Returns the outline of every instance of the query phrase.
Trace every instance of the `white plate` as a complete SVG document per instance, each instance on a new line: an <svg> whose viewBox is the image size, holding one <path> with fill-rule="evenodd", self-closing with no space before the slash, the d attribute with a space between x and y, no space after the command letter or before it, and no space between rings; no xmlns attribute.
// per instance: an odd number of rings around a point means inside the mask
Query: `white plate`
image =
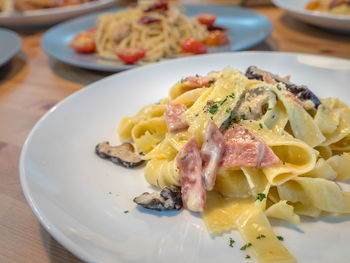
<svg viewBox="0 0 350 263"><path fill-rule="evenodd" d="M187 211L163 213L146 211L135 207L132 198L150 188L144 179L142 169L126 169L115 165L94 155L94 145L104 140L116 141L116 129L122 117L134 115L143 105L155 102L166 96L171 85L185 76L206 73L212 70L219 70L228 65L243 71L250 65L255 65L283 76L291 74L293 82L305 84L321 97L334 96L350 102L350 94L347 87L350 82L350 61L333 58L302 54L262 52L240 52L197 56L157 63L116 74L95 83L77 92L57 105L40 120L33 129L25 142L20 159L20 177L23 190L29 204L43 226L62 244L79 257L89 262L113 263L120 262L128 263L135 262L192 262L253 262L245 260L245 253L239 250L243 243L238 233L234 232L216 237L210 237L200 216ZM327 263L332 262L343 263L350 262L349 238L350 234L350 217L329 218L325 217L317 220L304 219L298 228L277 221L273 223L275 233L284 237L284 244L300 263ZM233 249L229 245L229 236L236 240Z"/></svg>
<svg viewBox="0 0 350 263"><path fill-rule="evenodd" d="M11 14L5 14L0 12L0 25L5 26L33 26L46 25L56 23L65 20L69 18L76 17L80 15L95 11L111 6L117 1L115 0L96 0L98 1L89 2L78 5L56 8L52 8L36 10L33 10Z"/></svg>
<svg viewBox="0 0 350 263"><path fill-rule="evenodd" d="M279 7L284 9L291 15L301 20L301 21L309 23L317 26L335 30L346 31L350 32L350 16L342 15L336 15L322 12L305 10L306 4L312 0L272 0L273 3Z"/></svg>

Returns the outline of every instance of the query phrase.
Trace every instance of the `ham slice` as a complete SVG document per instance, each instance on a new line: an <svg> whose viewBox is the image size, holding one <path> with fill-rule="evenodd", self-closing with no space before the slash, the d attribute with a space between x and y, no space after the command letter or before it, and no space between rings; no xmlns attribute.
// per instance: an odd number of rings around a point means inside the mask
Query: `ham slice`
<svg viewBox="0 0 350 263"><path fill-rule="evenodd" d="M213 189L215 183L216 175L217 170L223 156L225 147L225 141L224 137L216 125L214 121L209 120L207 126L204 140L201 151L201 155L203 163L203 167L202 165L204 180L206 189L210 191Z"/></svg>
<svg viewBox="0 0 350 263"><path fill-rule="evenodd" d="M210 87L211 84L213 84L219 75L219 72L214 71L210 71L206 76L200 76L198 75L194 76L190 76L184 79L184 83L189 85L197 87L197 88L202 87Z"/></svg>
<svg viewBox="0 0 350 263"><path fill-rule="evenodd" d="M280 160L261 138L245 128L237 124L234 124L233 127L226 131L225 136L224 134L226 144L225 146L225 150L222 162L222 166L227 167L257 167L257 168L269 166L276 163L280 161Z"/></svg>
<svg viewBox="0 0 350 263"><path fill-rule="evenodd" d="M178 165L181 184L181 190L183 205L183 207L195 212L201 212L205 210L206 196L204 181L202 171L202 161L198 145L194 137L192 137L179 152L176 157L177 167Z"/></svg>
<svg viewBox="0 0 350 263"><path fill-rule="evenodd" d="M175 133L188 128L188 124L187 123L184 119L183 117L183 113L187 110L186 106L182 104L175 104L170 102L166 105L165 110L165 117L168 130L171 133Z"/></svg>

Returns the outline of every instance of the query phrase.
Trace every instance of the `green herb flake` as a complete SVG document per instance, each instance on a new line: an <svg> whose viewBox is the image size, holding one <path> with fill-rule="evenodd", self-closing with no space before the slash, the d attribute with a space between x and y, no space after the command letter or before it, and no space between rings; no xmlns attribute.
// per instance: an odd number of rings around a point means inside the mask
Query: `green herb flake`
<svg viewBox="0 0 350 263"><path fill-rule="evenodd" d="M266 236L262 234L258 236L257 235L256 239L266 238Z"/></svg>
<svg viewBox="0 0 350 263"><path fill-rule="evenodd" d="M194 76L199 77L199 75L197 74Z"/></svg>
<svg viewBox="0 0 350 263"><path fill-rule="evenodd" d="M209 111L211 114L215 114L218 109L218 105L216 104L215 104L211 106L209 110Z"/></svg>
<svg viewBox="0 0 350 263"><path fill-rule="evenodd" d="M210 85L214 84L215 80L215 78L212 78L212 79L208 81L209 86Z"/></svg>
<svg viewBox="0 0 350 263"><path fill-rule="evenodd" d="M245 129L245 132L248 133L248 129Z"/></svg>
<svg viewBox="0 0 350 263"><path fill-rule="evenodd" d="M284 238L281 236L277 236L278 240L283 241L284 241Z"/></svg>
<svg viewBox="0 0 350 263"><path fill-rule="evenodd" d="M234 120L237 124L240 120L239 116L235 116L234 119Z"/></svg>
<svg viewBox="0 0 350 263"><path fill-rule="evenodd" d="M250 255L245 255L247 256L244 258L249 259L251 258Z"/></svg>
<svg viewBox="0 0 350 263"><path fill-rule="evenodd" d="M250 105L249 107L249 112L252 112Z"/></svg>
<svg viewBox="0 0 350 263"><path fill-rule="evenodd" d="M339 152L338 156L342 156L341 152L340 154Z"/></svg>
<svg viewBox="0 0 350 263"><path fill-rule="evenodd" d="M233 245L235 241L230 237L229 240L229 246L232 247L233 247Z"/></svg>
<svg viewBox="0 0 350 263"><path fill-rule="evenodd" d="M234 98L235 94L233 93L229 95L228 96L228 97L233 98Z"/></svg>
<svg viewBox="0 0 350 263"><path fill-rule="evenodd" d="M272 118L273 119L277 116L273 115Z"/></svg>
<svg viewBox="0 0 350 263"><path fill-rule="evenodd" d="M226 109L226 113L230 113L231 112L231 108L230 107Z"/></svg>
<svg viewBox="0 0 350 263"><path fill-rule="evenodd" d="M260 124L259 122L259 126L262 130L263 126L261 123Z"/></svg>
<svg viewBox="0 0 350 263"><path fill-rule="evenodd" d="M257 196L256 200L262 201L262 200L266 198L266 194L262 193L258 193Z"/></svg>
<svg viewBox="0 0 350 263"><path fill-rule="evenodd" d="M199 113L197 113L196 112L195 117L198 117L199 115Z"/></svg>
<svg viewBox="0 0 350 263"><path fill-rule="evenodd" d="M272 110L272 108L267 108L268 111Z"/></svg>
<svg viewBox="0 0 350 263"><path fill-rule="evenodd" d="M286 164L284 160L283 163L284 166Z"/></svg>
<svg viewBox="0 0 350 263"><path fill-rule="evenodd" d="M124 211L125 215L126 214L130 212L127 210Z"/></svg>
<svg viewBox="0 0 350 263"><path fill-rule="evenodd" d="M244 114L239 117L243 120L246 120L246 118L245 114Z"/></svg>
<svg viewBox="0 0 350 263"><path fill-rule="evenodd" d="M213 116L211 116L210 119L213 120Z"/></svg>
<svg viewBox="0 0 350 263"><path fill-rule="evenodd" d="M184 82L184 78L183 77L180 81L180 83L183 83Z"/></svg>
<svg viewBox="0 0 350 263"><path fill-rule="evenodd" d="M255 137L250 138L253 140L255 140Z"/></svg>
<svg viewBox="0 0 350 263"><path fill-rule="evenodd" d="M248 243L246 244L239 249L241 250L245 250L249 247L253 245L250 243Z"/></svg>
<svg viewBox="0 0 350 263"><path fill-rule="evenodd" d="M223 105L227 100L227 98L224 99L224 100L220 102L220 105Z"/></svg>
<svg viewBox="0 0 350 263"><path fill-rule="evenodd" d="M277 84L277 89L280 90L281 90L280 84Z"/></svg>
<svg viewBox="0 0 350 263"><path fill-rule="evenodd" d="M141 151L140 153L139 151L139 155L143 155L145 154Z"/></svg>

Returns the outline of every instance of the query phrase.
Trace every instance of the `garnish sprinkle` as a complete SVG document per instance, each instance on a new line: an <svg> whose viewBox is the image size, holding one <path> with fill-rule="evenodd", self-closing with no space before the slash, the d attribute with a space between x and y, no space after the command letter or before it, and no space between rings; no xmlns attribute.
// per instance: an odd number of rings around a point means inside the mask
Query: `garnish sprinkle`
<svg viewBox="0 0 350 263"><path fill-rule="evenodd" d="M214 84L215 80L215 78L212 78L212 79L208 81L209 86L210 85Z"/></svg>
<svg viewBox="0 0 350 263"><path fill-rule="evenodd" d="M280 84L277 84L277 89L280 90L281 90Z"/></svg>
<svg viewBox="0 0 350 263"><path fill-rule="evenodd" d="M211 114L215 114L218 109L218 105L216 104L215 104L211 106L209 110L209 111Z"/></svg>
<svg viewBox="0 0 350 263"><path fill-rule="evenodd" d="M241 250L245 250L249 247L253 245L250 243L248 243L246 244L239 249Z"/></svg>
<svg viewBox="0 0 350 263"><path fill-rule="evenodd" d="M261 123L260 124L259 122L259 126L262 130L263 126Z"/></svg>
<svg viewBox="0 0 350 263"><path fill-rule="evenodd" d="M266 238L266 236L262 234L258 236L257 235L256 239Z"/></svg>
<svg viewBox="0 0 350 263"><path fill-rule="evenodd" d="M266 194L262 193L258 193L257 196L256 200L260 200L261 201L266 198Z"/></svg>
<svg viewBox="0 0 350 263"><path fill-rule="evenodd" d="M230 107L226 109L226 113L230 113L231 112L231 108Z"/></svg>
<svg viewBox="0 0 350 263"><path fill-rule="evenodd" d="M247 254L245 258L247 259L252 258L248 255Z"/></svg>
<svg viewBox="0 0 350 263"><path fill-rule="evenodd" d="M277 236L278 240L283 241L284 241L284 238L281 236Z"/></svg>
<svg viewBox="0 0 350 263"><path fill-rule="evenodd" d="M249 107L249 112L252 112L250 105Z"/></svg>
<svg viewBox="0 0 350 263"><path fill-rule="evenodd" d="M130 212L127 210L124 211L125 214Z"/></svg>
<svg viewBox="0 0 350 263"><path fill-rule="evenodd" d="M233 243L235 242L230 236L229 241L229 246L232 247L233 247Z"/></svg>

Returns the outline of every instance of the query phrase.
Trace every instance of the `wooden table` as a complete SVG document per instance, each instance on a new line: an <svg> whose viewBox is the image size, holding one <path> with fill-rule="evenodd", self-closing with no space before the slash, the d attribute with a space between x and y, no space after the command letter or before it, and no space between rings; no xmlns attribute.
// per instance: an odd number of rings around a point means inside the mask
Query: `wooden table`
<svg viewBox="0 0 350 263"><path fill-rule="evenodd" d="M21 51L12 61L0 69L0 220L0 262L32 262L39 263L82 262L64 248L41 226L29 207L22 192L19 180L18 166L21 149L27 135L37 121L55 104L86 85L105 77L110 74L85 70L66 65L48 57L40 47L40 40L44 31L29 32L20 32L23 43ZM274 26L274 30L271 36L252 50L259 50L301 52L326 55L350 59L350 35L340 35L302 23L285 14L285 12L273 6L255 7L250 9L266 16L271 20ZM204 1L209 4L230 4L229 0L223 1ZM196 0L192 3L200 2Z"/></svg>

